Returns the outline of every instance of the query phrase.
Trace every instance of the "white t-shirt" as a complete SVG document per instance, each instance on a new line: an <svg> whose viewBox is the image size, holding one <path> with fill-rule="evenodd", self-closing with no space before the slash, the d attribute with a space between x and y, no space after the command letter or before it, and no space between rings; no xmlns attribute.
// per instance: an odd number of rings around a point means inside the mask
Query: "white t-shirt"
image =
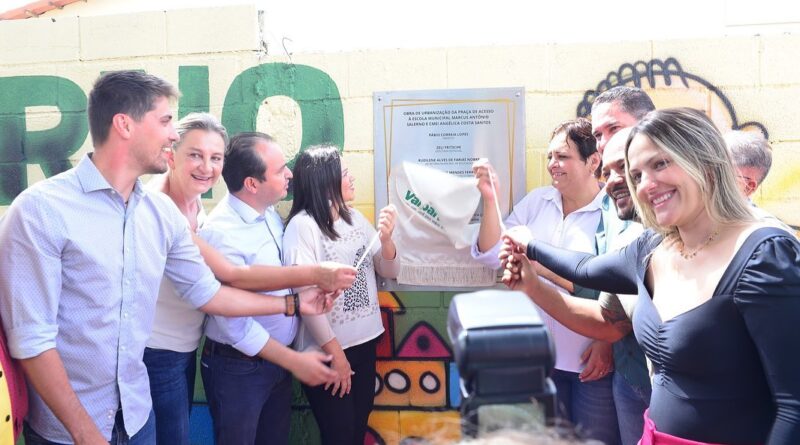
<svg viewBox="0 0 800 445"><path fill-rule="evenodd" d="M593 200L582 208L574 211L565 217L563 213L561 193L551 185L531 190L515 207L504 223L509 228L524 225L529 228L534 239L544 241L554 246L587 253L595 253L595 236L601 217L601 203L605 193L600 191ZM581 372L584 366L580 357L593 340L569 329L540 309L538 309L543 321L551 333L556 349L556 369L572 372ZM500 240L493 248L485 252L478 252L477 241L472 247L473 257L479 262L490 267L498 268L500 264L498 257L501 243ZM542 281L552 286L563 295L568 295L567 291L542 277Z"/></svg>
<svg viewBox="0 0 800 445"><path fill-rule="evenodd" d="M296 349L302 351L311 349L320 350L320 346L336 337L343 349L361 344L378 337L384 331L379 308L375 275L376 267L383 276L396 276L399 268L395 261L382 259L380 242L376 242L367 257L359 267L355 283L337 299L331 312L324 315L302 317L299 331L294 344ZM349 225L341 218L334 223L334 228L340 237L334 241L324 235L314 220L304 211L294 216L285 229L283 241L285 265L300 264L317 264L324 261L333 261L354 266L365 251L376 231L361 213L350 207L353 224Z"/></svg>
<svg viewBox="0 0 800 445"><path fill-rule="evenodd" d="M151 336L146 345L149 348L168 350L179 352L190 352L197 349L203 333L203 326L205 319L205 314L194 307L187 301L180 297L172 283L168 278L164 277L161 281ZM206 217L205 211L198 197L198 205L197 224L199 229Z"/></svg>

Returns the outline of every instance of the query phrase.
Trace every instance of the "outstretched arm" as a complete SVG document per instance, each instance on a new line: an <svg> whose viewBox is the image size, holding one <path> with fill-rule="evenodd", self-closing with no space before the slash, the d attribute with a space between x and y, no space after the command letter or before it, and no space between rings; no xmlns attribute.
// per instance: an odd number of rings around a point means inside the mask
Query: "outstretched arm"
<svg viewBox="0 0 800 445"><path fill-rule="evenodd" d="M258 294L222 285L216 293L206 304L202 305L199 309L207 314L234 317L267 315L292 313L289 308L293 307L292 295L282 296L273 296ZM308 288L299 292L300 314L305 315L316 315L329 312L333 305L333 300L339 295L326 293L318 288Z"/></svg>
<svg viewBox="0 0 800 445"><path fill-rule="evenodd" d="M329 292L333 292L349 288L355 279L356 272L353 267L332 262L323 262L319 264L288 266L250 265L236 265L227 260L222 254L197 235L193 235L193 239L205 261L219 280L237 288L258 291L266 291L315 285Z"/></svg>
<svg viewBox="0 0 800 445"><path fill-rule="evenodd" d="M607 292L627 294L637 294L635 258L631 262L631 245L620 250L597 256L558 248L543 242L534 241L528 244L526 251L529 258L539 262L547 267L555 273L582 286Z"/></svg>
<svg viewBox="0 0 800 445"><path fill-rule="evenodd" d="M537 262L559 276L581 286L608 292L624 294L636 294L638 290L636 280L638 252L644 242L650 240L648 231L626 247L616 251L597 256L555 247L542 241L533 240L525 227L507 230L503 237L504 242L500 254L500 260L504 264L513 253L526 253L528 258Z"/></svg>
<svg viewBox="0 0 800 445"><path fill-rule="evenodd" d="M480 252L486 252L496 245L500 239L501 233L501 222L495 208L495 197L500 195L499 190L499 182L497 176L492 166L484 160L478 160L472 166L474 175L478 180L478 188L481 194L483 205L483 212L480 224L478 240L477 245Z"/></svg>
<svg viewBox="0 0 800 445"><path fill-rule="evenodd" d="M598 301L561 294L555 288L544 283L540 280L532 263L524 254L515 253L507 263L503 276L503 280L510 288L524 291L536 305L568 328L582 335L596 339L611 342L619 340L630 332L630 325L623 322L613 322L604 316L602 304L608 305L604 300L601 305ZM623 317L628 318L623 314L614 314L615 318ZM608 294L601 294L601 298L606 299ZM610 310L605 311L610 314Z"/></svg>

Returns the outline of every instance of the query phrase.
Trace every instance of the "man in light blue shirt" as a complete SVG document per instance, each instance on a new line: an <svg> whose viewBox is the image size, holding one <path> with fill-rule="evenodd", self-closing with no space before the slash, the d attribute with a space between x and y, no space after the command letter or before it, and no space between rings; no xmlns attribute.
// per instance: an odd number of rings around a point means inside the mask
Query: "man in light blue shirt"
<svg viewBox="0 0 800 445"><path fill-rule="evenodd" d="M94 152L84 157L75 168L30 187L14 201L0 223L0 309L11 355L20 360L30 388L30 409L25 430L26 443L69 443L100 444L115 443L148 444L155 441L148 380L142 357L153 319L155 303L162 275L171 278L182 297L205 312L232 316L283 313L288 301L283 297L268 297L221 286L202 260L181 214L166 195L144 191L138 176L165 171L167 150L178 138L173 126L170 100L178 95L173 86L158 77L134 71L107 73L96 82L89 96L88 113ZM317 293L304 302L307 309L318 312L331 303Z"/></svg>
<svg viewBox="0 0 800 445"><path fill-rule="evenodd" d="M276 315L248 318L235 318L216 316L209 319L205 330L207 338L203 352L201 372L213 420L216 442L226 444L288 444L292 389L290 374L262 351L268 348L282 350L293 341L298 327L297 319ZM236 265L266 265L281 266L282 260L283 222L273 206L286 196L289 180L292 176L279 146L270 136L262 133L243 133L233 137L228 146L222 174L229 192L208 216L199 235ZM274 292L288 295L290 289Z"/></svg>

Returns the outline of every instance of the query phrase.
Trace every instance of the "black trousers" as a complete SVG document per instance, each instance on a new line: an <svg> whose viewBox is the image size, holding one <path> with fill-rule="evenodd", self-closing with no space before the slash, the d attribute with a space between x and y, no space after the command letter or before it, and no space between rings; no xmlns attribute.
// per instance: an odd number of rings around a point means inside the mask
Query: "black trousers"
<svg viewBox="0 0 800 445"><path fill-rule="evenodd" d="M312 387L303 384L303 389L310 404L311 408L320 430L322 445L363 445L369 416L374 404L376 352L377 338L365 343L345 349L345 355L355 373L351 379L351 389L350 393L341 398L331 394L331 389L325 390L323 385Z"/></svg>

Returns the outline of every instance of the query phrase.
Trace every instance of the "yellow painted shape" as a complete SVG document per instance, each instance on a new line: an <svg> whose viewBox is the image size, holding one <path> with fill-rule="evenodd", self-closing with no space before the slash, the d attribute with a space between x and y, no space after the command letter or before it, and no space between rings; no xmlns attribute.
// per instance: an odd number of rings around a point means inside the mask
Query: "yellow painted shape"
<svg viewBox="0 0 800 445"><path fill-rule="evenodd" d="M385 291L378 292L379 306L385 308L398 309L402 307L401 303L397 299L391 292Z"/></svg>
<svg viewBox="0 0 800 445"><path fill-rule="evenodd" d="M440 412L420 411L401 411L399 414L400 429L399 434L402 438L411 437L422 437L434 444L451 444L455 443L461 439L461 430L460 417L458 411L444 411Z"/></svg>
<svg viewBox="0 0 800 445"><path fill-rule="evenodd" d="M398 445L400 440L400 428L399 411L381 411L373 410L370 415L368 423L369 427L376 431L381 437L387 445Z"/></svg>
<svg viewBox="0 0 800 445"><path fill-rule="evenodd" d="M434 444L450 444L455 443L461 439L460 418L458 411L434 411L414 410L412 411L372 411L369 420L369 426L378 433L386 445L398 445L402 439L409 437L422 437Z"/></svg>
<svg viewBox="0 0 800 445"><path fill-rule="evenodd" d="M375 398L375 406L441 407L447 407L447 394L445 362L439 361L379 360L376 365L376 371L383 381L383 386ZM391 374L395 371L400 371L408 377L409 389L405 392L398 392L391 389L387 380L391 380ZM438 389L433 393L424 392L420 384L420 379L428 371L439 383Z"/></svg>
<svg viewBox="0 0 800 445"><path fill-rule="evenodd" d="M387 376L392 371L400 368L403 372L407 372L402 367L402 363L394 360L386 361L378 360L376 364L376 372L382 380L383 384L380 390L376 395L374 403L375 406L410 406L410 390L404 393L400 393L390 390L386 385ZM409 378L409 384L413 386L413 383Z"/></svg>
<svg viewBox="0 0 800 445"><path fill-rule="evenodd" d="M13 430L14 420L12 416L11 403L7 375L0 362L0 372L2 372L2 377L0 377L0 445L14 445L14 434Z"/></svg>

